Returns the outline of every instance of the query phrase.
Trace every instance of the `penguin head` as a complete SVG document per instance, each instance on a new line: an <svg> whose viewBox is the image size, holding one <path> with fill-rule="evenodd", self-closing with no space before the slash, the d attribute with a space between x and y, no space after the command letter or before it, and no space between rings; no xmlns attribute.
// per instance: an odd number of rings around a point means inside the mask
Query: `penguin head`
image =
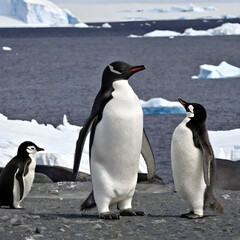
<svg viewBox="0 0 240 240"><path fill-rule="evenodd" d="M119 61L117 61L108 65L105 69L103 73L102 79L102 83L106 85L112 84L114 81L121 80L128 80L133 74L142 70L146 69L147 68L143 65L137 66L133 66L127 63Z"/></svg>
<svg viewBox="0 0 240 240"><path fill-rule="evenodd" d="M39 147L35 144L33 142L27 141L22 143L21 143L18 149L18 151L17 155L25 155L34 154L39 151L44 151L44 149Z"/></svg>
<svg viewBox="0 0 240 240"><path fill-rule="evenodd" d="M207 117L207 113L205 109L201 104L195 103L189 103L181 99L178 99L178 101L182 104L186 111L187 117L190 118L191 121L197 123L201 123L205 122Z"/></svg>

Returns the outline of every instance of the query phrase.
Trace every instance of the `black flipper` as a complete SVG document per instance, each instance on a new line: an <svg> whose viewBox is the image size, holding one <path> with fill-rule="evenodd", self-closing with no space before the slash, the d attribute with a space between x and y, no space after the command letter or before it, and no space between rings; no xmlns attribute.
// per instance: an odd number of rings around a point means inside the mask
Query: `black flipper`
<svg viewBox="0 0 240 240"><path fill-rule="evenodd" d="M207 186L210 186L215 177L215 173L216 169L215 159L214 155L213 150L209 141L208 135L207 133L207 129L204 129L201 134L198 134L199 143L201 147L203 154L203 166L204 180Z"/></svg>
<svg viewBox="0 0 240 240"><path fill-rule="evenodd" d="M113 88L108 91L105 91L101 89L97 95L93 105L92 111L90 116L85 123L79 134L79 137L76 144L75 154L74 158L73 177L74 181L76 179L78 171L80 164L82 153L84 146L85 141L88 133L91 131L90 141L89 148L89 161L91 157L91 149L93 141L96 126L98 124L102 117L102 113L104 108L108 101L112 99L112 94L111 94L114 90Z"/></svg>
<svg viewBox="0 0 240 240"><path fill-rule="evenodd" d="M93 115L89 117L89 118L84 125L79 134L79 137L76 143L76 146L74 159L73 176L74 181L77 177L78 171L80 164L82 153L84 146L85 141L87 136L91 129L93 121L95 120L96 116L97 115Z"/></svg>
<svg viewBox="0 0 240 240"><path fill-rule="evenodd" d="M147 177L149 181L153 180L155 176L155 160L153 152L146 134L145 130L143 128L143 135L142 146L141 153L146 163L147 167L148 173Z"/></svg>
<svg viewBox="0 0 240 240"><path fill-rule="evenodd" d="M28 158L26 162L25 160L25 164L20 164L20 166L16 175L16 179L18 180L20 189L20 199L18 200L22 200L24 192L24 188L23 177L26 176L29 170L29 164L31 163L31 159L29 157L29 160Z"/></svg>

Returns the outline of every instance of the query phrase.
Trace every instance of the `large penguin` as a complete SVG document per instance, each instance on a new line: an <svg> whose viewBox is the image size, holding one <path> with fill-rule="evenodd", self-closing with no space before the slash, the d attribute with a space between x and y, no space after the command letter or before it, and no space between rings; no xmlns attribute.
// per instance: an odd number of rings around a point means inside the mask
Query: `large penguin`
<svg viewBox="0 0 240 240"><path fill-rule="evenodd" d="M23 208L20 205L24 198L26 197L30 190L34 179L36 162L34 156L37 151L42 151L45 149L40 148L33 143L28 141L21 143L18 149L17 155L8 163L2 171L0 177L0 206L8 206L11 208Z"/></svg>
<svg viewBox="0 0 240 240"><path fill-rule="evenodd" d="M97 205L100 218L107 219L119 219L120 216L110 211L110 207L116 203L121 215L135 216L138 215L145 215L145 213L140 211L134 211L132 208L132 199L135 189L137 181L140 153L142 153L147 165L148 171L148 179L153 179L155 175L155 161L152 150L145 132L143 129L143 113L137 96L129 84L128 79L135 73L145 69L145 66L132 66L124 62L117 61L112 63L105 68L102 78L102 86L95 99L90 117L88 118L80 132L76 145L73 173L75 178L78 171L83 148L86 137L91 130L89 151L90 153L90 164L92 179L93 190L89 196L81 206L81 210L87 210Z"/></svg>
<svg viewBox="0 0 240 240"><path fill-rule="evenodd" d="M208 136L206 125L205 123L207 116L206 110L202 105L195 103L189 103L179 98L179 101L185 109L187 114L186 118L177 126L172 136L171 151L172 170L175 187L178 193L190 208L190 212L186 214L182 214L181 217L192 218L199 218L203 217L203 209L208 206L215 210L223 211L222 207L213 194L213 184L216 172L216 162L214 155Z"/></svg>

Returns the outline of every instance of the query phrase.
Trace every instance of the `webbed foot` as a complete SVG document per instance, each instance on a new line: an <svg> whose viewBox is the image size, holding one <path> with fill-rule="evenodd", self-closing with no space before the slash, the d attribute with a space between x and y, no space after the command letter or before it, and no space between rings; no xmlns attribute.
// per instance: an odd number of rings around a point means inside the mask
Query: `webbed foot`
<svg viewBox="0 0 240 240"><path fill-rule="evenodd" d="M125 209L120 211L120 215L123 216L145 216L146 214L145 212L141 211L134 211L133 209L129 208L130 209Z"/></svg>
<svg viewBox="0 0 240 240"><path fill-rule="evenodd" d="M118 214L113 213L109 211L110 212L105 212L100 214L99 216L101 219L110 220L116 220L120 219L120 215Z"/></svg>
<svg viewBox="0 0 240 240"><path fill-rule="evenodd" d="M203 218L203 216L196 214L192 211L191 211L188 213L180 215L180 217L185 218L192 219L196 219Z"/></svg>

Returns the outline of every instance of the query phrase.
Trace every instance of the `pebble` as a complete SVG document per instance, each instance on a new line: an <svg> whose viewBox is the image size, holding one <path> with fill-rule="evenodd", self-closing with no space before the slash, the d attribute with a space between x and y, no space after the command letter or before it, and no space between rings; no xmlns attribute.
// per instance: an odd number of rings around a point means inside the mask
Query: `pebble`
<svg viewBox="0 0 240 240"><path fill-rule="evenodd" d="M138 223L137 226L137 227L142 228L143 226L143 228L147 226L142 223Z"/></svg>
<svg viewBox="0 0 240 240"><path fill-rule="evenodd" d="M9 216L2 216L1 218L0 216L0 220L5 221L9 220Z"/></svg>
<svg viewBox="0 0 240 240"><path fill-rule="evenodd" d="M59 195L59 191L56 189L52 190L49 190L48 193L54 195Z"/></svg>
<svg viewBox="0 0 240 240"><path fill-rule="evenodd" d="M14 219L10 219L12 220L10 221L13 227L14 226L24 225L24 223L22 219L16 218L12 218Z"/></svg>
<svg viewBox="0 0 240 240"><path fill-rule="evenodd" d="M96 225L92 227L92 230L98 230L102 229L102 226L101 225L97 223Z"/></svg>

